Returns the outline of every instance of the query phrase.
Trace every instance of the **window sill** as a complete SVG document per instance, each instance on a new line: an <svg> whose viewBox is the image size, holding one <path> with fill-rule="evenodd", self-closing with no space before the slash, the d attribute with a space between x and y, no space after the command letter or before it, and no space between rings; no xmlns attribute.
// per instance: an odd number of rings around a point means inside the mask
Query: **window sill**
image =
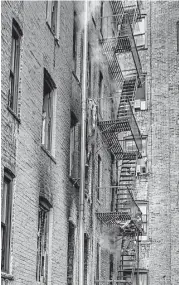
<svg viewBox="0 0 179 285"><path fill-rule="evenodd" d="M56 164L56 160L55 159L51 154L45 147L44 145L41 145L41 149L48 155L48 158L49 156L51 160Z"/></svg>
<svg viewBox="0 0 179 285"><path fill-rule="evenodd" d="M3 279L10 280L14 280L14 276L11 274L3 272L1 272L1 278Z"/></svg>
<svg viewBox="0 0 179 285"><path fill-rule="evenodd" d="M7 109L16 120L19 124L21 124L21 120L20 119L12 109L7 105Z"/></svg>

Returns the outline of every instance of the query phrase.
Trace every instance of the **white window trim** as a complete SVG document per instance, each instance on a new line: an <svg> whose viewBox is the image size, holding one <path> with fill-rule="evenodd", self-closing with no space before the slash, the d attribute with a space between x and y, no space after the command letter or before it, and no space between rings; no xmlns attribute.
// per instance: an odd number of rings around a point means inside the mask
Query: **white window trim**
<svg viewBox="0 0 179 285"><path fill-rule="evenodd" d="M57 1L57 15L56 30L56 34L55 34L52 32L53 33L56 40L58 41L60 37L60 1ZM52 10L51 12L52 8L52 1L50 0L47 1L46 14L46 22L48 25L51 31L52 31L51 26L51 16Z"/></svg>

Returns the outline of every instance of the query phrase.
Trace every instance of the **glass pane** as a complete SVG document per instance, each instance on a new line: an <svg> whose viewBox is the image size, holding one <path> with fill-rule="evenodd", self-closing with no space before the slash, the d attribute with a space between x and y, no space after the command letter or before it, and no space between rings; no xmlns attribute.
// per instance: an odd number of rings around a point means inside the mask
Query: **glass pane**
<svg viewBox="0 0 179 285"><path fill-rule="evenodd" d="M139 285L147 285L147 273L139 273Z"/></svg>
<svg viewBox="0 0 179 285"><path fill-rule="evenodd" d="M142 19L138 20L135 26L134 31L134 35L142 34L145 33L145 18L143 17Z"/></svg>
<svg viewBox="0 0 179 285"><path fill-rule="evenodd" d="M145 34L139 34L141 35L137 35L133 36L135 37L136 46L145 46Z"/></svg>
<svg viewBox="0 0 179 285"><path fill-rule="evenodd" d="M7 207L7 196L9 183L6 181L4 181L3 193L3 197L1 203L1 220L4 224L6 223Z"/></svg>
<svg viewBox="0 0 179 285"><path fill-rule="evenodd" d="M142 204L144 205L140 204L139 203L139 207L142 213L142 214L146 215L147 211L147 204Z"/></svg>

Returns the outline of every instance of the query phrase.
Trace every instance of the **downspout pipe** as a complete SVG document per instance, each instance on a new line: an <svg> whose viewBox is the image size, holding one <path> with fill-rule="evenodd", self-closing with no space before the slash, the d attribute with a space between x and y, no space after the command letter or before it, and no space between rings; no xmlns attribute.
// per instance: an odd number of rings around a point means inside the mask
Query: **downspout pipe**
<svg viewBox="0 0 179 285"><path fill-rule="evenodd" d="M84 28L83 49L83 69L82 84L81 105L81 149L80 170L80 183L79 204L79 281L78 279L79 285L83 285L84 283L84 201L85 179L85 164L86 142L86 115L87 93L87 59L88 37L88 33L87 29L88 19L88 1L86 0L84 2Z"/></svg>

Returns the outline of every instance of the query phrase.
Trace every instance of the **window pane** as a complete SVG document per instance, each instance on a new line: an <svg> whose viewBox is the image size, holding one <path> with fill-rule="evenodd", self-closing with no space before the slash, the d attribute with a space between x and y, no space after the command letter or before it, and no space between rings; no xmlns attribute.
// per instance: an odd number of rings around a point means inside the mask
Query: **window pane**
<svg viewBox="0 0 179 285"><path fill-rule="evenodd" d="M144 17L142 18L136 22L136 24L134 30L134 35L143 34L145 33L145 18Z"/></svg>
<svg viewBox="0 0 179 285"><path fill-rule="evenodd" d="M135 37L136 46L145 46L145 34L141 34L133 36Z"/></svg>

